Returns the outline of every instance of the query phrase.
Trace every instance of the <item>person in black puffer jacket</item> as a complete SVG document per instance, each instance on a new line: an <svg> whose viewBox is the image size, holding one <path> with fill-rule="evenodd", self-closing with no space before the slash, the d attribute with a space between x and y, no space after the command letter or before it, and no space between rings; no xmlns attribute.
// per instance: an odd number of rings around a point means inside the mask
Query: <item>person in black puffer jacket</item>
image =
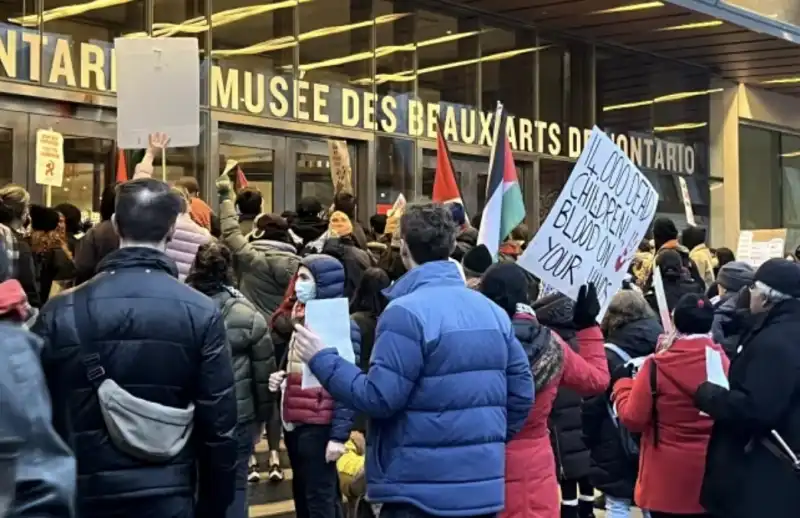
<svg viewBox="0 0 800 518"><path fill-rule="evenodd" d="M656 256L655 263L656 267L660 267L667 306L670 314L682 296L688 293L696 294L702 296L705 291L705 286L694 281L685 266L679 253L674 250L663 250ZM658 308L655 290L653 287L646 293L645 297L654 312L658 313Z"/></svg>
<svg viewBox="0 0 800 518"><path fill-rule="evenodd" d="M582 397L575 392L560 386L548 422L551 435L551 440L556 458L557 475L561 486L562 501L561 516L593 517L594 490L589 481L591 463L589 451L583 441L582 420ZM578 351L575 328L572 322L574 302L559 292L544 297L535 302L532 306L540 323L556 332L574 351ZM577 515L574 507L578 508Z"/></svg>
<svg viewBox="0 0 800 518"><path fill-rule="evenodd" d="M275 401L274 394L268 390L269 376L277 370L274 350L265 317L233 286L232 262L233 256L229 249L215 240L199 247L186 283L213 299L222 312L227 332L227 339L232 357L238 412L238 431L239 453L236 470L236 497L228 510L227 516L233 518L247 515L248 462L265 423L270 419Z"/></svg>
<svg viewBox="0 0 800 518"><path fill-rule="evenodd" d="M85 518L139 518L145 516L192 518L199 509L204 516L223 516L234 497L237 450L236 434L237 410L232 367L223 316L212 300L178 280L177 266L164 252L181 208L180 200L165 183L152 179L126 181L118 189L114 222L120 237L120 248L106 256L98 266L98 273L92 280L45 303L32 330L46 341L40 356L52 399L53 426L74 451L78 465L76 515ZM107 376L135 397L182 410L194 404L192 438L176 456L156 464L134 458L112 443L84 362L90 348L96 349ZM79 330L75 316L81 310L88 323ZM77 308L74 303L82 298L87 307Z"/></svg>
<svg viewBox="0 0 800 518"><path fill-rule="evenodd" d="M617 516L621 513L627 513L632 502L635 483L638 475L638 460L627 458L618 429L609 415L610 390L605 394L584 400L582 417L584 442L590 450L591 460L590 482L606 495L606 510L609 516ZM607 343L616 345L632 358L642 357L653 353L662 329L658 319L642 295L637 290L621 290L612 299L601 325ZM608 368L611 373L625 363L616 353L607 349Z"/></svg>

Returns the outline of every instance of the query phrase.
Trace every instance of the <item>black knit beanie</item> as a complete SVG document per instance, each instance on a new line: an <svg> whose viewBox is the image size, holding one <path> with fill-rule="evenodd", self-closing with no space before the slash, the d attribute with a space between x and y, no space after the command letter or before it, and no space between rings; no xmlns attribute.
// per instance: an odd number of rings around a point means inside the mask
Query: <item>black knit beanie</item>
<svg viewBox="0 0 800 518"><path fill-rule="evenodd" d="M515 263L497 263L488 268L481 280L480 291L488 298L497 304L507 312L510 317L516 313L517 304L528 304L528 283L525 273L522 268Z"/></svg>
<svg viewBox="0 0 800 518"><path fill-rule="evenodd" d="M711 331L714 315L714 310L710 301L705 297L695 294L689 293L681 297L677 303L673 311L673 320L676 328L680 333L687 334L706 334Z"/></svg>

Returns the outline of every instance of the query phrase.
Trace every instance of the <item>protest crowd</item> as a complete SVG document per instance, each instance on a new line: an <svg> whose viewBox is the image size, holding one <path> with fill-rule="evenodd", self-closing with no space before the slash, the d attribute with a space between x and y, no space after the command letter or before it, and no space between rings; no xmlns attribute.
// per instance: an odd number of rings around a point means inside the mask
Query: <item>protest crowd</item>
<svg viewBox="0 0 800 518"><path fill-rule="evenodd" d="M31 205L29 192L16 184L0 187L0 403L0 513L13 517L247 517L249 488L263 476L278 484L284 477L280 448L288 453L294 511L298 518L385 517L621 518L625 517L796 518L800 510L800 267L794 260L772 258L755 268L726 249L709 249L703 227L678 228L672 220L655 216L655 197L631 195L631 216L614 216L621 229L643 226L626 257L606 254L620 275L575 276L572 290L536 273L538 239L544 242L547 223L533 236L524 224L524 206L507 202L514 190L497 159L489 177L486 209L469 218L452 181L437 176L433 200L396 203L388 213L360 221L352 188L336 192L332 205L304 197L293 212L261 213L262 193L235 174L222 174L216 182L217 198L202 192L191 176L169 185L153 177L153 162L170 139L155 133L132 178L104 190L100 222L87 230L76 207ZM269 452L256 463L253 448L265 438ZM562 280L580 270L574 257Z"/></svg>

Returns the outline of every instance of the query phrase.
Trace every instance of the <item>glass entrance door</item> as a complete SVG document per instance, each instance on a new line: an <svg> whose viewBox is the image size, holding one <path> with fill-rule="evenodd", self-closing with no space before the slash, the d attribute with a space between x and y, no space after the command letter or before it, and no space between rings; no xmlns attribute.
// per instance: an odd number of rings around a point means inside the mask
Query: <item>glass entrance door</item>
<svg viewBox="0 0 800 518"><path fill-rule="evenodd" d="M251 128L232 127L219 125L219 160L221 168L225 167L226 160L235 159L244 173L249 185L259 189L264 197L262 211L280 213L286 210L295 210L298 200L310 196L317 198L325 208L333 202L333 186L331 177L327 143L324 139L280 136L256 131ZM353 181L356 185L356 148L351 145L349 149L354 177Z"/></svg>
<svg viewBox="0 0 800 518"><path fill-rule="evenodd" d="M25 186L27 181L28 159L28 114L10 111L0 111L0 187L10 183L14 183Z"/></svg>
<svg viewBox="0 0 800 518"><path fill-rule="evenodd" d="M36 132L40 129L51 129L64 135L64 153L65 161L64 180L61 187L53 187L51 201L53 206L63 203L70 203L77 207L88 217L97 218L101 194L105 186L115 181L116 155L116 127L114 123L90 121L49 116L31 115L28 137L29 161L30 169L28 190L42 201L46 200L46 187L36 185L34 172L35 162Z"/></svg>

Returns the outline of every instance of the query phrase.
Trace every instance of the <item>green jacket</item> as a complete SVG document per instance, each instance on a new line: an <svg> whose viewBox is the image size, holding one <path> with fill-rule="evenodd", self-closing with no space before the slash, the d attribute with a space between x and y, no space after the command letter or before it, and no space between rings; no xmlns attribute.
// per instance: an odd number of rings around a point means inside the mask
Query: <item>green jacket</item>
<svg viewBox="0 0 800 518"><path fill-rule="evenodd" d="M229 247L234 255L236 274L239 290L269 320L283 299L286 290L299 265L299 258L290 244L264 240L249 242L241 230L232 200L223 200L220 204L220 222L223 242Z"/></svg>

